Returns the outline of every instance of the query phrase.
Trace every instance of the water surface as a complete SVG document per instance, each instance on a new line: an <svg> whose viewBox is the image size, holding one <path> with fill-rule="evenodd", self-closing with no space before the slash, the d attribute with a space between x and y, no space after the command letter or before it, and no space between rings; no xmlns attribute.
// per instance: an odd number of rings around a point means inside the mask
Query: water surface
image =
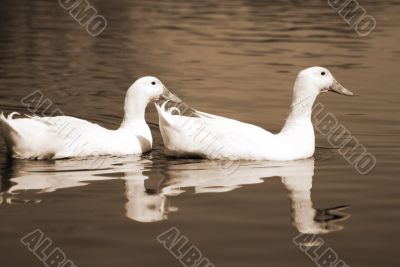
<svg viewBox="0 0 400 267"><path fill-rule="evenodd" d="M331 94L323 94L318 100L378 159L375 169L367 175L360 175L321 134L317 134L317 150L313 159L289 163L258 163L244 162L236 172L228 176L211 161L196 159L172 159L164 156L154 106L148 106L147 120L151 123L155 143L154 152L139 157L107 158L100 169L90 170L86 162L75 160L51 161L8 160L3 140L0 145L1 182L0 229L1 266L44 266L41 262L19 242L20 238L38 227L79 266L181 266L179 262L157 242L156 237L171 227L176 227L216 266L314 266L313 262L291 240L301 232L317 233L349 266L399 266L398 245L399 198L398 194L399 116L399 18L400 6L398 1L360 1L361 5L377 20L377 28L367 37L362 38L324 1L238 1L90 1L108 21L108 27L99 37L93 38L54 1L18 1L4 0L0 12L0 107L5 112L17 111L27 113L20 100L38 88L65 114L86 119L110 128L117 128L122 119L124 94L134 80L144 75L155 75L189 104L197 109L252 123L275 132L279 131L289 110L291 91L297 72L306 67L317 65L328 67L339 82L359 95L352 98Z"/></svg>

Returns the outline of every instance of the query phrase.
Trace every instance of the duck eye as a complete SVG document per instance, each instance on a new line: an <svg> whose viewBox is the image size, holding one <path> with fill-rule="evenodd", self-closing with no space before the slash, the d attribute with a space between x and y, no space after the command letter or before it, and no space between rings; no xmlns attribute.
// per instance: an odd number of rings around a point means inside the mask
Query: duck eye
<svg viewBox="0 0 400 267"><path fill-rule="evenodd" d="M323 77L326 73L325 72L321 72L321 74Z"/></svg>
<svg viewBox="0 0 400 267"><path fill-rule="evenodd" d="M157 83L154 81L150 84L155 85Z"/></svg>

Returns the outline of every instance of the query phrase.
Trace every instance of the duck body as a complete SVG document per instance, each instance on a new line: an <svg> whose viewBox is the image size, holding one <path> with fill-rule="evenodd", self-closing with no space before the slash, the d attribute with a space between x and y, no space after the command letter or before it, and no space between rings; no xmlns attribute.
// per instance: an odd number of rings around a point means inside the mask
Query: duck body
<svg viewBox="0 0 400 267"><path fill-rule="evenodd" d="M197 111L198 117L190 117L174 115L163 106L157 107L159 115L159 123L167 154L175 156L183 156L185 157L196 156L212 159L247 160L259 160L286 161L310 158L314 154L315 146L315 140L313 127L310 119L302 119L295 121L291 121L290 127L277 134L271 133L257 126L226 118Z"/></svg>
<svg viewBox="0 0 400 267"><path fill-rule="evenodd" d="M181 156L186 157L195 156L213 159L289 161L311 158L315 150L315 136L311 118L312 108L318 94L329 90L348 95L352 95L352 93L340 85L333 77L327 69L320 67L313 67L300 72L294 85L291 111L281 131L275 135L257 126L226 118L194 110L195 116L191 117L173 113L177 108L165 109L166 103L160 106L156 105L159 117L160 130L163 138L167 153L174 156Z"/></svg>
<svg viewBox="0 0 400 267"><path fill-rule="evenodd" d="M140 121L133 125L131 130L125 128L121 128L116 130L110 130L93 123L80 119L68 116L44 117L13 118L14 113L5 118L3 114L0 117L3 135L10 153L14 158L31 159L57 159L75 157L81 157L105 155L113 155L117 156L131 154L140 154L151 150L152 146L152 138L150 130L146 123Z"/></svg>
<svg viewBox="0 0 400 267"><path fill-rule="evenodd" d="M178 102L179 99L169 92L163 84L156 77L144 77L139 79L131 85L126 94L124 110L124 117L121 126L116 130L109 130L91 122L73 117L65 116L46 117L30 116L23 118L13 118L14 113L12 113L6 118L2 113L0 117L1 129L9 153L13 158L30 159L54 159L108 155L118 156L132 154L140 154L152 150L152 137L150 129L145 120L145 110L149 102L156 100L160 97Z"/></svg>

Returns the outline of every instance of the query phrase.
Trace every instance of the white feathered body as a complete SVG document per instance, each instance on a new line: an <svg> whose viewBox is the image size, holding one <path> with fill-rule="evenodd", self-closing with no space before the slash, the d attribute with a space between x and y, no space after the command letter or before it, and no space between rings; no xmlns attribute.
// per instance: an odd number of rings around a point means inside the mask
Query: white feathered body
<svg viewBox="0 0 400 267"><path fill-rule="evenodd" d="M172 110L165 110L165 104L161 106L156 105L158 111L159 117L160 130L163 138L167 153L176 156L197 156L212 159L247 160L259 160L286 161L310 158L313 154L315 149L315 139L313 127L310 118L300 118L287 123L285 128L278 134L273 134L257 126L226 118L196 111L196 117L191 117L172 114Z"/></svg>
<svg viewBox="0 0 400 267"><path fill-rule="evenodd" d="M195 155L212 159L287 161L305 159L311 157L315 150L315 136L311 116L316 98L321 93L331 91L346 95L353 95L353 93L338 83L327 69L317 66L300 71L294 84L291 111L281 131L277 134L273 134L259 127L227 118L196 111L194 117L183 116L179 114L171 114L178 108L165 109L165 103L161 106L157 106L162 136L168 153L179 156L190 156Z"/></svg>
<svg viewBox="0 0 400 267"><path fill-rule="evenodd" d="M36 117L18 118L14 119L12 114L6 118L1 113L1 128L8 150L12 157L16 158L31 159L57 159L73 157L81 157L105 155L116 155L139 154L151 150L152 142L151 132L147 124L144 121L132 126L134 130L121 128L117 130L108 130L96 124L80 119L68 116L46 117Z"/></svg>

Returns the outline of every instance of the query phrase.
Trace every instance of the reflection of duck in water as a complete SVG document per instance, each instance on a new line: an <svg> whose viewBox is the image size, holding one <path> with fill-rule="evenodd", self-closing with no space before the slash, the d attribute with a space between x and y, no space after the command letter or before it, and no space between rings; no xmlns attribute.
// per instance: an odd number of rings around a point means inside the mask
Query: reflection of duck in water
<svg viewBox="0 0 400 267"><path fill-rule="evenodd" d="M152 162L138 157L111 158L105 158L102 164L103 168L95 170L82 168L82 166L88 166L88 162L83 163L78 160L46 161L22 161L10 159L6 162L3 172L1 183L1 193L0 203L39 203L41 199L27 199L23 191L32 190L38 191L38 194L52 192L61 189L84 186L90 182L103 180L120 179L124 180L126 189L125 193L127 200L125 207L125 213L127 217L133 220L141 222L152 222L166 219L167 209L167 200L165 196L153 193L145 188L145 181L149 178L142 173Z"/></svg>
<svg viewBox="0 0 400 267"><path fill-rule="evenodd" d="M339 213L340 208L321 210L314 209L311 199L311 195L312 181L314 173L314 159L309 159L300 161L284 162L253 162L246 165L242 164L236 171L228 175L224 174L215 164L209 161L199 163L176 165L169 167L167 173L170 178L165 184L161 190L164 195L176 195L183 192L182 188L193 186L195 193L228 192L246 184L254 184L263 182L263 178L276 177L281 177L283 183L288 190L292 205L291 211L293 224L299 232L321 234L342 229L343 227L336 224L338 221L347 219L348 215Z"/></svg>
<svg viewBox="0 0 400 267"><path fill-rule="evenodd" d="M334 211L338 209L318 210L314 209L311 198L312 179L314 174L314 160L312 159L290 162L253 162L246 165L242 164L235 172L228 175L223 172L212 161L201 161L184 164L168 165L165 171L167 177L159 186L158 190L146 189L145 182L149 177L143 174L143 170L149 170L152 161L137 158L109 158L104 164L104 169L98 170L91 170L79 169L77 161L57 161L49 163L28 161L19 162L3 174L2 185L6 185L2 190L2 195L6 198L22 199L24 190L40 190L40 192L52 192L62 188L67 188L86 185L90 181L113 179L121 179L125 181L125 195L127 199L125 206L125 213L128 218L141 222L154 222L166 219L169 212L178 210L175 208L169 207L167 197L175 196L185 192L185 188L194 188L195 193L215 193L228 192L247 184L262 183L264 178L273 177L282 177L282 181L288 190L292 205L291 215L294 226L302 233L325 233L342 229L336 222L347 219L347 215Z"/></svg>
<svg viewBox="0 0 400 267"><path fill-rule="evenodd" d="M8 193L16 195L20 194L25 190L39 190L39 193L49 192L53 192L60 189L87 185L91 181L115 179L115 177L97 176L97 174L105 173L111 168L117 170L119 166L112 166L119 160L116 158L110 158L109 162L106 163L102 169L92 170L81 167L84 166L88 166L77 160L45 161L37 161L17 160L9 159L3 172L2 179L2 185L8 184L2 188L2 194Z"/></svg>
<svg viewBox="0 0 400 267"><path fill-rule="evenodd" d="M25 161L8 158L3 169L1 183L1 189L0 194L2 203L7 203L11 204L20 202L24 203L29 202L40 203L41 199L27 199L23 191L31 190L38 191L38 193L54 192L59 189L88 185L87 181L110 179L110 178L92 177L92 171L78 167L85 165L78 161L69 160L61 161Z"/></svg>
<svg viewBox="0 0 400 267"><path fill-rule="evenodd" d="M136 221L143 222L151 222L160 221L166 219L168 211L167 199L165 195L160 194L153 190L149 190L145 188L145 180L148 178L144 175L145 179L137 179L129 175L124 177L126 189L125 194L128 200L125 205L126 211L126 216L131 219Z"/></svg>
<svg viewBox="0 0 400 267"><path fill-rule="evenodd" d="M317 210L313 208L313 204L311 198L312 181L314 172L314 163L312 160L312 168L307 167L307 168L294 174L292 173L281 174L282 182L289 192L289 197L291 201L291 208L292 220L294 225L300 233L321 234L341 230L344 226L337 225L336 222L347 219L350 216L339 211L345 208L345 206L327 209Z"/></svg>

